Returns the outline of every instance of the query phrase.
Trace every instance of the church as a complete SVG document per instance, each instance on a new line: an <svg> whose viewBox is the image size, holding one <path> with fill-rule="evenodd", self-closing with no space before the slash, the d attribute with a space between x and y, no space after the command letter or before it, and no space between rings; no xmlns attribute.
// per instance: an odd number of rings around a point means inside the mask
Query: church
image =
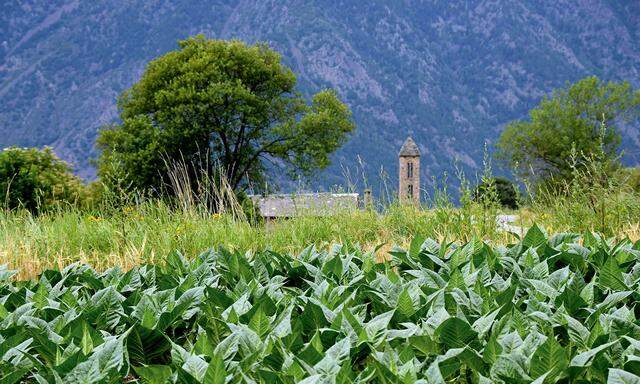
<svg viewBox="0 0 640 384"><path fill-rule="evenodd" d="M364 200L356 193L302 193L259 195L253 195L249 196L258 208L262 217L268 220L284 219L307 214L318 216L329 216L339 212L367 208L371 203L371 190L364 190ZM397 197L402 204L420 204L420 194L421 190L420 179L420 152L418 146L412 138L408 137L398 152L399 168Z"/></svg>
<svg viewBox="0 0 640 384"><path fill-rule="evenodd" d="M399 161L399 181L398 197L401 203L410 203L419 204L420 200L420 152L418 146L411 137L408 137L401 148L398 155Z"/></svg>

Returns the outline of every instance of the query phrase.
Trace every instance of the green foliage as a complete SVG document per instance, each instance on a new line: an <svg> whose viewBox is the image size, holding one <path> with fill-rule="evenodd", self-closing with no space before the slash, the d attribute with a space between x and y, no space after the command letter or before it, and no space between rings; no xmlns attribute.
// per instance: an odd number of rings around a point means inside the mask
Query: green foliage
<svg viewBox="0 0 640 384"><path fill-rule="evenodd" d="M84 196L84 188L79 179L72 174L70 166L56 156L50 148L45 148L41 150L34 148L23 148L11 147L0 151L0 197L6 209L14 209L23 208L33 212L47 210L62 204L75 204L81 202Z"/></svg>
<svg viewBox="0 0 640 384"><path fill-rule="evenodd" d="M181 49L167 53L149 63L140 81L124 93L119 100L121 123L101 130L97 144L102 153L98 163L99 176L118 189L162 191L168 183L168 170L176 163L186 163L192 178L215 174L217 169L222 169L226 180L234 190L243 190L250 182L256 187L262 185L266 162L287 166L292 173L306 175L329 165L329 155L342 145L354 127L349 108L338 99L335 92L328 89L315 94L309 104L296 90L296 78L292 71L281 63L280 56L264 44L249 46L239 41L209 40L199 36L179 42Z"/></svg>
<svg viewBox="0 0 640 384"><path fill-rule="evenodd" d="M498 155L520 176L536 183L554 180L569 180L572 175L571 158L578 154L578 167L583 160L602 150L607 159L617 160L620 137L614 125L624 120L635 120L640 110L640 91L634 90L628 82L617 83L613 82L605 83L594 77L588 77L562 89L555 90L551 97L544 97L538 106L530 111L530 121L514 121L505 128L497 143ZM609 128L600 141L602 123Z"/></svg>
<svg viewBox="0 0 640 384"><path fill-rule="evenodd" d="M617 177L620 179L634 191L640 193L640 167L630 167L621 169L619 174Z"/></svg>
<svg viewBox="0 0 640 384"><path fill-rule="evenodd" d="M253 224L264 224L264 219L261 214L258 206L243 192L237 192L236 196L244 217L248 223Z"/></svg>
<svg viewBox="0 0 640 384"><path fill-rule="evenodd" d="M165 265L143 265L126 272L114 268L99 272L77 263L59 271L47 270L37 280L13 282L11 271L0 268L0 382L35 381L53 383L106 383L139 380L150 383L285 383L306 382L365 383L401 383L492 382L496 383L635 382L640 372L640 332L635 308L638 304L640 243L608 240L592 234L561 233L548 238L535 225L520 243L494 248L476 240L461 246L428 239L415 241L410 251L394 248L390 262L376 263L375 255L350 246L336 246L326 252L310 247L294 257L270 251L246 254L220 249L208 251L189 261L179 253L170 254Z"/></svg>
<svg viewBox="0 0 640 384"><path fill-rule="evenodd" d="M495 177L483 182L477 186L474 192L474 200L481 202L486 199L491 200L495 199L502 207L513 209L518 209L518 193L513 182L505 178L499 177Z"/></svg>
<svg viewBox="0 0 640 384"><path fill-rule="evenodd" d="M595 230L608 235L618 235L618 225L637 215L640 208L640 196L633 186L633 174L616 166L617 158L611 159L607 155L603 144L606 128L602 123L601 133L598 139L598 145L591 155L579 157L574 150L568 161L571 173L570 180L559 180L539 186L532 196L530 204L535 211L554 212L551 216L554 221L562 221L582 224L577 230Z"/></svg>

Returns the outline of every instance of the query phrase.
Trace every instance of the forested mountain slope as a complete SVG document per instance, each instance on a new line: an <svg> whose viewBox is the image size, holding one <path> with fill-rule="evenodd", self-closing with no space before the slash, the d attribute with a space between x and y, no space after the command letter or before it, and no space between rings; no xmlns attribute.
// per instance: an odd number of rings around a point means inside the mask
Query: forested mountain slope
<svg viewBox="0 0 640 384"><path fill-rule="evenodd" d="M334 164L311 184L313 188L345 183L344 168L350 171L352 179L363 180L356 168L360 156L370 180L377 180L382 166L395 186L396 154L406 135L412 135L423 152L423 181L453 169L454 158L468 170L480 168L484 143L494 141L504 123L523 116L549 90L593 73L605 79L626 79L640 86L640 1L573 0L547 1L521 0L456 2L407 0L349 1L244 0L234 1L159 0L141 1L19 0L5 3L0 18L0 146L52 145L59 154L75 163L77 171L86 178L95 174L88 160L96 155L93 145L98 127L117 119L116 97L138 79L147 61L177 47L176 40L202 33L208 37L268 42L298 74L302 92L333 86L353 109L358 131L334 157ZM640 163L640 135L638 127L627 127L625 134L626 162Z"/></svg>

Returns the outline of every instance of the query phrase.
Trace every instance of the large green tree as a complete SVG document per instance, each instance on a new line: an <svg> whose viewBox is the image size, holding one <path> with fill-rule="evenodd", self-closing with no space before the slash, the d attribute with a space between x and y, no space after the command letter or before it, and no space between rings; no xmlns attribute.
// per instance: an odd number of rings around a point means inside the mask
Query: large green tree
<svg viewBox="0 0 640 384"><path fill-rule="evenodd" d="M340 147L354 128L350 110L331 89L316 93L308 102L296 89L296 75L282 63L279 55L264 44L248 45L239 41L212 40L198 36L179 42L179 48L149 63L139 82L123 93L119 100L121 123L101 130L97 143L101 153L98 163L98 171L105 181L116 180L127 187L144 190L161 188L167 181L167 167L176 162L187 164L196 178L201 171L211 172L220 169L234 190L242 190L251 182L260 185L269 162L296 174L307 175L330 164L330 154Z"/></svg>
<svg viewBox="0 0 640 384"><path fill-rule="evenodd" d="M537 183L553 180L565 180L571 178L573 166L577 165L596 154L604 155L606 161L616 163L621 138L616 126L622 122L632 122L637 118L640 104L640 91L634 90L628 82L604 82L595 77L588 77L562 89L555 90L550 97L544 97L538 106L530 111L529 121L514 121L506 126L497 143L498 157L506 161L514 172Z"/></svg>

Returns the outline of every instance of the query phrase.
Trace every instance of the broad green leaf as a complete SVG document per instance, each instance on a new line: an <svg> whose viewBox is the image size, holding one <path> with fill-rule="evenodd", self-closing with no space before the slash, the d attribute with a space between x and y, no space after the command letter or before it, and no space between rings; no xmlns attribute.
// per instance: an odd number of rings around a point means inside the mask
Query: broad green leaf
<svg viewBox="0 0 640 384"><path fill-rule="evenodd" d="M35 307L40 309L42 308L47 304L48 290L43 284L39 284L38 290L35 292L31 298L31 300L35 305Z"/></svg>
<svg viewBox="0 0 640 384"><path fill-rule="evenodd" d="M123 338L110 337L102 344L96 347L90 357L85 361L79 364L64 377L64 382L69 384L84 383L99 383L110 377L116 377L125 363L124 357Z"/></svg>
<svg viewBox="0 0 640 384"><path fill-rule="evenodd" d="M256 332L257 335L261 337L265 335L269 332L271 320L267 317L262 309L260 309L256 312L255 312L249 323L249 328Z"/></svg>
<svg viewBox="0 0 640 384"><path fill-rule="evenodd" d="M291 322L291 318L293 307L289 306L280 314L276 320L275 326L273 330L273 335L277 337L283 337L287 336L292 333Z"/></svg>
<svg viewBox="0 0 640 384"><path fill-rule="evenodd" d="M546 242L546 236L544 232L540 228L537 224L535 224L529 228L522 241L522 243L525 247L532 248L538 247Z"/></svg>
<svg viewBox="0 0 640 384"><path fill-rule="evenodd" d="M171 367L164 365L151 365L149 366L133 366L134 370L139 377L143 379L144 383L153 384L163 384L167 383L172 374L172 370Z"/></svg>
<svg viewBox="0 0 640 384"><path fill-rule="evenodd" d="M585 367L590 366L593 361L594 357L608 348L617 343L617 341L613 341L608 343L603 344L597 347L581 353L573 357L570 363L570 366L575 367Z"/></svg>
<svg viewBox="0 0 640 384"><path fill-rule="evenodd" d="M456 249L451 256L449 262L449 266L450 270L454 270L465 263L470 261L476 249L477 245L477 240L474 238L468 243L462 247Z"/></svg>
<svg viewBox="0 0 640 384"><path fill-rule="evenodd" d="M4 284L10 281L11 278L19 272L15 270L9 270L7 264L0 264L0 283Z"/></svg>
<svg viewBox="0 0 640 384"><path fill-rule="evenodd" d="M531 383L533 380L526 372L520 361L518 360L518 356L513 354L499 356L491 368L491 378L498 379L508 383Z"/></svg>
<svg viewBox="0 0 640 384"><path fill-rule="evenodd" d="M568 364L567 356L565 351L553 336L548 336L546 341L537 348L531 359L530 366L530 377L537 378L543 376L550 378L553 378L558 375L561 371L565 369Z"/></svg>
<svg viewBox="0 0 640 384"><path fill-rule="evenodd" d="M572 342L577 344L580 348L587 348L590 334L588 329L579 321L568 315L565 315L564 318L566 319L568 327L567 332L568 330L569 337Z"/></svg>
<svg viewBox="0 0 640 384"><path fill-rule="evenodd" d="M552 372L546 372L546 373L536 378L531 384L543 384L545 381L547 377Z"/></svg>
<svg viewBox="0 0 640 384"><path fill-rule="evenodd" d="M0 382L4 384L15 384L23 381L22 380L27 374L30 370L30 367L16 367L9 372L5 374L0 374Z"/></svg>
<svg viewBox="0 0 640 384"><path fill-rule="evenodd" d="M478 333L481 338L489 331L495 320L501 308L499 308L488 314L477 319L472 325L472 329Z"/></svg>
<svg viewBox="0 0 640 384"><path fill-rule="evenodd" d="M422 247L425 241L425 238L421 236L415 236L412 241L411 241L409 250L409 254L413 259L418 260Z"/></svg>
<svg viewBox="0 0 640 384"><path fill-rule="evenodd" d="M406 287L398 297L397 308L398 312L406 317L412 317L415 312L414 304L412 299Z"/></svg>
<svg viewBox="0 0 640 384"><path fill-rule="evenodd" d="M217 355L212 357L204 377L203 384L224 384L226 381L226 376L227 374L224 363L221 356Z"/></svg>
<svg viewBox="0 0 640 384"><path fill-rule="evenodd" d="M89 328L86 322L82 322L82 331L81 348L82 352L84 355L88 355L92 352L94 347Z"/></svg>
<svg viewBox="0 0 640 384"><path fill-rule="evenodd" d="M477 334L468 323L463 320L456 317L452 317L442 322L435 332L441 343L450 348L459 348L464 347L476 339Z"/></svg>
<svg viewBox="0 0 640 384"><path fill-rule="evenodd" d="M314 368L318 370L326 372L333 371L341 365L343 361L349 357L350 346L350 342L348 338L345 338L335 343L331 348L326 351L322 360L315 364Z"/></svg>
<svg viewBox="0 0 640 384"><path fill-rule="evenodd" d="M605 288L609 288L615 291L625 291L629 289L625 284L621 269L620 269L614 256L609 256L599 272L598 279L599 285Z"/></svg>
<svg viewBox="0 0 640 384"><path fill-rule="evenodd" d="M533 292L537 292L542 294L553 300L559 295L558 291L544 281L536 280L528 280L528 283L532 285L533 289Z"/></svg>
<svg viewBox="0 0 640 384"><path fill-rule="evenodd" d="M640 384L640 376L638 376L620 369L610 368L607 380L607 384Z"/></svg>
<svg viewBox="0 0 640 384"><path fill-rule="evenodd" d="M131 363L138 366L145 365L162 365L169 362L171 348L171 344L165 335L157 330L152 330L141 326L135 325L129 332L126 341L127 352Z"/></svg>
<svg viewBox="0 0 640 384"><path fill-rule="evenodd" d="M468 347L463 348L458 348L450 349L446 352L444 356L441 356L440 367L447 364L447 362L453 359L471 369L475 372L480 373L486 373L487 369L487 366L480 355L475 351Z"/></svg>
<svg viewBox="0 0 640 384"><path fill-rule="evenodd" d="M395 311L393 310L381 314L370 320L369 322L365 324L364 329L370 341L375 341L378 336L382 331L386 330L389 323Z"/></svg>

